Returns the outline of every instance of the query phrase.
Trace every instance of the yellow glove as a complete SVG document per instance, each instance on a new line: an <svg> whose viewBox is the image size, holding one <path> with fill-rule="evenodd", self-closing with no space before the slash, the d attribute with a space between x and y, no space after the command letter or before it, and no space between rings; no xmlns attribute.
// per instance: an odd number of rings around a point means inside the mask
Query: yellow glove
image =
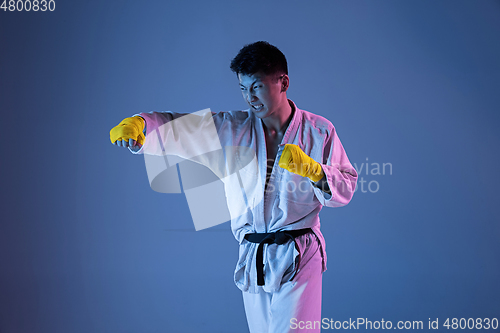
<svg viewBox="0 0 500 333"><path fill-rule="evenodd" d="M323 178L324 173L320 164L307 155L301 150L299 146L292 144L286 144L282 152L279 162L279 166L289 171L302 176L310 179L315 182L317 182Z"/></svg>
<svg viewBox="0 0 500 333"><path fill-rule="evenodd" d="M145 122L143 118L139 116L135 116L126 118L116 126L110 130L110 138L112 143L118 140L123 140L124 142L128 142L131 139L142 145L143 145L145 140L145 136L143 132L145 126Z"/></svg>

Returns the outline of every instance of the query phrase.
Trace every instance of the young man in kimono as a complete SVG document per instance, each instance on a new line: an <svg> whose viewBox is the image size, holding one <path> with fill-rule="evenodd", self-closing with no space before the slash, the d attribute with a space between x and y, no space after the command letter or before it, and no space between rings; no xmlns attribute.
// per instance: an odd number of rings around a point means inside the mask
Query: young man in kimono
<svg viewBox="0 0 500 333"><path fill-rule="evenodd" d="M357 173L350 163L332 123L323 117L300 109L286 95L289 84L286 58L280 50L266 42L261 41L244 46L231 63L231 70L237 74L243 97L249 106L248 110L213 113L208 116L215 126L221 146L248 147L255 152L257 163L253 189L246 193L246 201L251 202L242 213L231 219L231 227L234 235L239 244L239 257L234 276L235 283L242 292L249 329L253 333L320 332L322 275L326 268L325 240L320 230L319 213L323 206L338 207L348 204L356 187ZM134 153L145 153L148 135L167 123L180 118L182 114L171 112L148 112L129 117L110 131L111 142L117 146L128 147ZM166 143L180 139L169 131L159 136ZM149 152L153 154L159 146L151 143ZM228 208L239 203L228 202Z"/></svg>

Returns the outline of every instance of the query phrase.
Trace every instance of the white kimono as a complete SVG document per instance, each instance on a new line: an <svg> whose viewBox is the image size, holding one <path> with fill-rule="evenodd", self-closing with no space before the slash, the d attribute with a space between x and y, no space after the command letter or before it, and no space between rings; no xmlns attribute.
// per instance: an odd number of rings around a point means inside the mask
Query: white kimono
<svg viewBox="0 0 500 333"><path fill-rule="evenodd" d="M256 153L256 170L240 173L239 186L246 188L244 199L231 194L234 189L234 182L225 182L228 209L231 213L231 229L239 245L239 257L234 274L234 281L240 290L252 293L278 291L285 273L295 270L295 265L300 259L300 249L291 241L281 245L271 244L264 244L264 286L257 286L256 253L258 244L249 242L243 237L248 233L262 233L296 229L311 228L319 240L322 259L322 271L326 271L326 262L325 241L320 229L319 213L323 206L332 207L340 207L349 203L356 187L357 173L350 163L333 125L325 118L297 108L290 99L290 104L295 111L281 142L298 145L306 154L322 165L331 193L327 194L318 188L308 179L290 172L278 166L281 150L278 151L266 192L265 188L267 164L265 135L262 121L249 110L211 113L208 117L214 126L222 148L233 147L247 147ZM138 153L161 155L167 146L181 147L203 145L206 140L202 142L187 142L178 131L161 126L186 115L174 112L167 111L136 114L146 119L146 141L140 150L131 152ZM207 115L199 122L191 123L191 127L181 130L196 133L207 126ZM233 214L231 206L239 206L237 213ZM227 166L228 160L222 162Z"/></svg>

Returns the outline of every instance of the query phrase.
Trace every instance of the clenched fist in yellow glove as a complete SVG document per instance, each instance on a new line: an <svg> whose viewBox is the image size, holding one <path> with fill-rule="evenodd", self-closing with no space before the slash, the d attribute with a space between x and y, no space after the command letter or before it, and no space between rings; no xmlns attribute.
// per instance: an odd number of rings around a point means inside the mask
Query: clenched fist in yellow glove
<svg viewBox="0 0 500 333"><path fill-rule="evenodd" d="M281 157L279 161L279 166L289 171L302 176L310 179L315 182L319 181L323 178L324 174L322 169L321 164L315 161L303 152L299 146L292 144L285 144L284 148L282 152Z"/></svg>
<svg viewBox="0 0 500 333"><path fill-rule="evenodd" d="M143 118L139 116L135 116L126 118L116 126L110 130L110 138L112 143L116 145L123 146L135 146L136 142L142 146L145 140L145 136L143 132L145 126L145 122Z"/></svg>

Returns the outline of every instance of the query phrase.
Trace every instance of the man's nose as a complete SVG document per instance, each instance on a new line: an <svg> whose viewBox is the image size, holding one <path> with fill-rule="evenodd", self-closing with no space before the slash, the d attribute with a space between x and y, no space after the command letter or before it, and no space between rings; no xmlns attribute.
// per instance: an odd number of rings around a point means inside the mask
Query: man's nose
<svg viewBox="0 0 500 333"><path fill-rule="evenodd" d="M254 93L252 92L254 91L248 90L245 97L248 103L251 103L257 100L257 99Z"/></svg>

